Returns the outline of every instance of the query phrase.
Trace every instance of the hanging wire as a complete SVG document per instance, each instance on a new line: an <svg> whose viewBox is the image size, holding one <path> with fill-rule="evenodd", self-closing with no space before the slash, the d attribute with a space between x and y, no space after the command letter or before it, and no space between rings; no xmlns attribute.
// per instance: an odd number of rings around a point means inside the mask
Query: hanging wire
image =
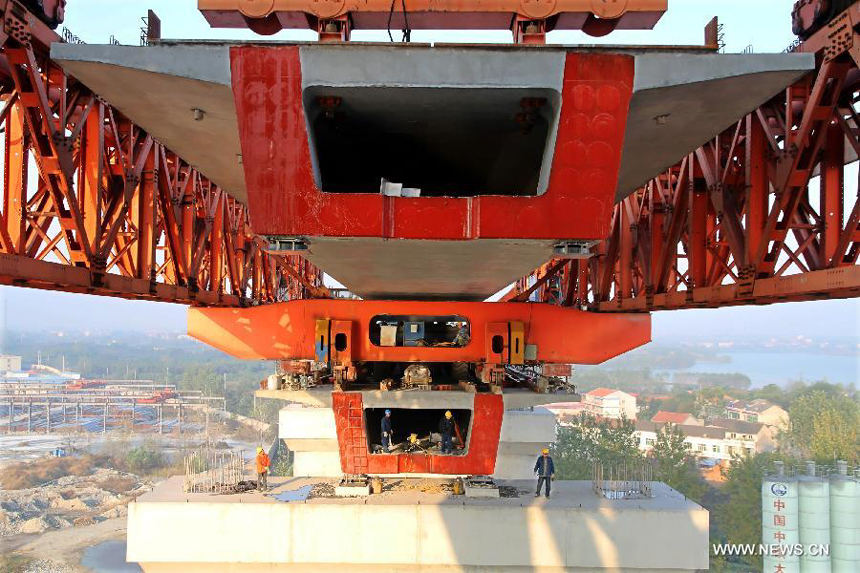
<svg viewBox="0 0 860 573"><path fill-rule="evenodd" d="M401 41L407 43L411 41L411 29L408 20L408 12L406 6L406 0L400 0L404 18L404 28L402 31L402 36ZM387 25L387 31L390 41L394 42L391 32L391 27L395 6L396 0L392 0L390 7Z"/></svg>

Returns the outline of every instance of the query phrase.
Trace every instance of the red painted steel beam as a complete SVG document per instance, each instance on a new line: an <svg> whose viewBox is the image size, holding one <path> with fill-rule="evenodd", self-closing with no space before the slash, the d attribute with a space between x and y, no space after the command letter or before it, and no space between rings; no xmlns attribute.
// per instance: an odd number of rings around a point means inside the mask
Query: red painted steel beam
<svg viewBox="0 0 860 573"><path fill-rule="evenodd" d="M609 233L590 261L575 261L562 303L601 312L627 312L774 303L860 296L860 268L856 267L860 246L860 200L844 195L846 148L860 152L860 121L855 94L858 71L855 46L860 45L860 1L796 49L818 54L817 70L691 154L617 205ZM524 294L529 280L520 280L511 298ZM818 190L810 190L810 179L820 175Z"/></svg>
<svg viewBox="0 0 860 573"><path fill-rule="evenodd" d="M241 309L213 308L189 308L188 334L239 359L318 359L315 348L317 320L343 321L349 326L351 359L357 361L428 362L481 362L486 360L488 328L495 324L503 324L506 333L510 321L522 322L525 330L525 345L535 345L536 362L595 364L647 343L650 339L650 315L607 315L580 311L547 304L398 301L373 301L319 299L301 300ZM459 316L469 320L471 339L464 347L379 346L370 341L371 318L380 315L431 317Z"/></svg>
<svg viewBox="0 0 860 573"><path fill-rule="evenodd" d="M0 2L5 30L16 30L15 34L1 33L0 82L5 88L0 98L0 125L3 129L4 168L0 212L0 284L200 305L237 306L313 296L328 296L320 271L299 258L271 255L265 251L266 244L251 229L248 210L116 110L99 100L47 57L49 43L60 38L16 2ZM38 177L27 176L35 167Z"/></svg>

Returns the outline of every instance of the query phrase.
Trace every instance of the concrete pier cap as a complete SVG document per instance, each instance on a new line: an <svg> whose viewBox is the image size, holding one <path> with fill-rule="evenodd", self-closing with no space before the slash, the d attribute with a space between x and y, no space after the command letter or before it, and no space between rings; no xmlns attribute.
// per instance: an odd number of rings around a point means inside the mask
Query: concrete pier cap
<svg viewBox="0 0 860 573"><path fill-rule="evenodd" d="M181 477L174 477L129 504L127 560L139 563L146 573L222 571L239 572L356 571L360 572L503 573L547 572L682 573L708 569L708 511L661 483L655 483L652 498L637 500L610 500L594 495L589 481L555 481L552 499L533 498L534 480L505 482L519 497L479 498L406 490L359 498L309 497L307 493L315 483L335 483L319 478L272 478L274 489L270 494L250 493L233 495L183 494Z"/></svg>

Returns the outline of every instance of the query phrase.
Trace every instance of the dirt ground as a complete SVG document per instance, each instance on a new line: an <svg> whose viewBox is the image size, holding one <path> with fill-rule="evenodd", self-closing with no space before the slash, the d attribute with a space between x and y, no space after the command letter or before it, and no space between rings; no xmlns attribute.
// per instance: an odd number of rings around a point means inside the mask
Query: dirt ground
<svg viewBox="0 0 860 573"><path fill-rule="evenodd" d="M105 520L88 526L79 526L45 532L39 535L21 534L0 539L0 554L13 552L24 557L32 557L39 562L24 571L51 570L51 564L56 564L53 570L58 571L80 573L88 573L88 570L79 565L84 550L105 541L126 539L126 517L119 517Z"/></svg>

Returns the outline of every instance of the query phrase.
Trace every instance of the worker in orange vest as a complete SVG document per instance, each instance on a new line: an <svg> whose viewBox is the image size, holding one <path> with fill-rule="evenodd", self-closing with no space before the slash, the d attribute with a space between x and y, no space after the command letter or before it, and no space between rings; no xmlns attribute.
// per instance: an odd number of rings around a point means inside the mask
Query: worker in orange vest
<svg viewBox="0 0 860 573"><path fill-rule="evenodd" d="M256 468L258 479L258 489L264 491L268 489L267 482L267 475L269 470L270 460L262 447L257 447Z"/></svg>

